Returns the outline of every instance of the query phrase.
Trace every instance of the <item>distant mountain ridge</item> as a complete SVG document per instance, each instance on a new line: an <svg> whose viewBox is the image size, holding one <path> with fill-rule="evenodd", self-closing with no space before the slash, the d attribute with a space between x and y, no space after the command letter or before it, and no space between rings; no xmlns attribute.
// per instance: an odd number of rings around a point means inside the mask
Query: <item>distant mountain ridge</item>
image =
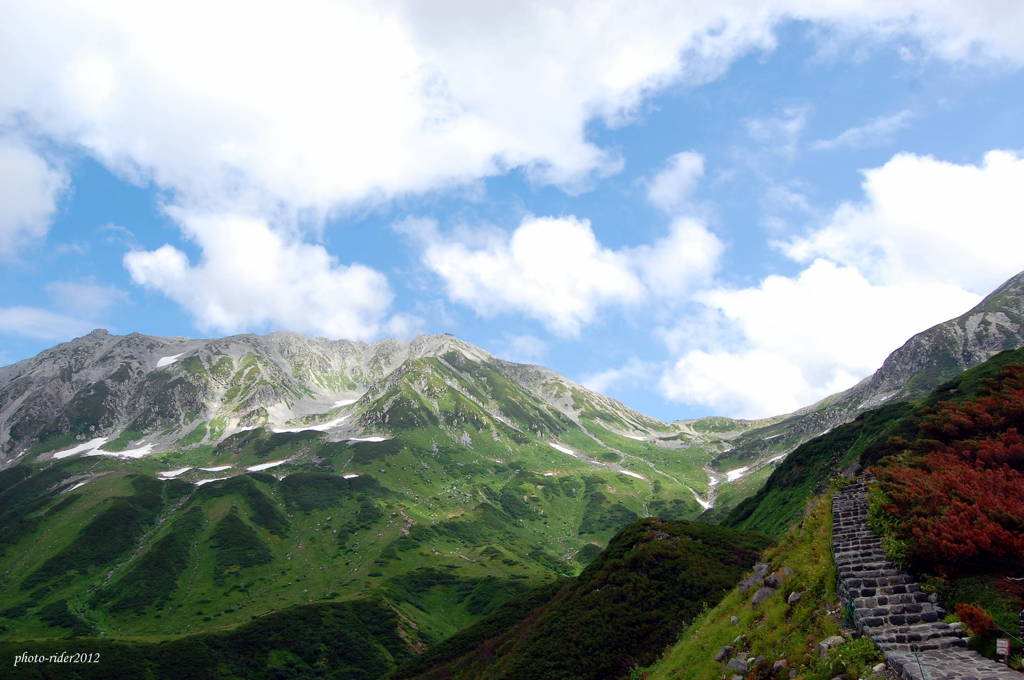
<svg viewBox="0 0 1024 680"><path fill-rule="evenodd" d="M542 367L508 363L450 335L420 336L410 341L387 339L372 344L342 340L332 341L285 332L207 340L156 337L134 334L116 337L101 329L46 351L37 356L0 369L0 452L8 459L36 441L64 444L105 436L111 438L123 431L146 436L161 451L202 423L216 422L216 437L206 438L214 443L236 432L260 426L274 428L313 426L352 412L382 395L418 359L457 356L463 368L486 364L565 417L576 421L583 409L599 410L628 431L646 432L671 430L666 424L645 416L608 397L590 391ZM351 432L388 424L363 411L345 427Z"/></svg>
<svg viewBox="0 0 1024 680"><path fill-rule="evenodd" d="M447 335L369 344L308 338L290 332L201 340L94 332L0 371L0 423L6 455L0 480L0 635L34 640L79 635L172 637L223 629L292 607L373 597L398 614L397 625L417 645L434 643L479 618L527 588L579 571L621 527L646 515L693 520L704 510L711 487L705 466L730 435L717 427L681 429L647 417L541 367L513 364Z"/></svg>
<svg viewBox="0 0 1024 680"><path fill-rule="evenodd" d="M736 438L731 449L716 457L713 466L718 469L749 465L793 450L800 444L839 425L850 421L863 411L885 404L914 399L924 395L968 368L981 363L1002 351L1024 346L1024 271L1009 279L965 314L932 327L915 335L888 356L879 369L852 387L793 413L768 426L747 432Z"/></svg>

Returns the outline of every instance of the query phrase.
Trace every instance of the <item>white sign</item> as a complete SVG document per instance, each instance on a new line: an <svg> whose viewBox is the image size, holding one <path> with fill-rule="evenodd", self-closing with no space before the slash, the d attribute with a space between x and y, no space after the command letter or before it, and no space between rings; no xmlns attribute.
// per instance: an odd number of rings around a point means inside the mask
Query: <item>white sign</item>
<svg viewBox="0 0 1024 680"><path fill-rule="evenodd" d="M996 644L996 649L997 655L1008 656L1010 648L1010 643L1009 639L997 639Z"/></svg>

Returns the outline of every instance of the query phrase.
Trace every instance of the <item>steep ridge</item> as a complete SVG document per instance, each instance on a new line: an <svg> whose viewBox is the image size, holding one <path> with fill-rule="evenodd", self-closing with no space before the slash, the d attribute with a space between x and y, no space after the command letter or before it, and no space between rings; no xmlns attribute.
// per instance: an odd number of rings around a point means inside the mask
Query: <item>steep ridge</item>
<svg viewBox="0 0 1024 680"><path fill-rule="evenodd" d="M840 600L852 608L853 621L859 633L869 636L884 653L891 668L904 680L966 680L980 678L995 680L1020 680L1024 675L966 649L965 633L941 620L945 612L907 573L899 569L885 558L880 538L867 525L865 520L868 512L867 491L861 480L834 494L833 500L833 552L838 572Z"/></svg>
<svg viewBox="0 0 1024 680"><path fill-rule="evenodd" d="M138 443L145 435L156 451L167 450L181 437L203 426L211 444L252 427L335 429L324 424L359 411L405 376L424 366L423 360L436 359L461 376L442 378L452 387L468 395L492 378L512 383L529 399L578 423L581 417L601 418L615 430L643 435L672 432L672 427L643 415L606 396L594 393L544 368L506 362L449 335L420 336L411 341L384 340L373 344L327 340L280 332L263 336L245 335L213 340L150 337L137 334L118 336L99 330L0 370L0 449L8 461L35 445L37 450L51 450L100 437ZM498 414L503 406L493 384L485 409ZM515 414L501 414L511 421Z"/></svg>
<svg viewBox="0 0 1024 680"><path fill-rule="evenodd" d="M898 438L915 438L922 415L946 401L953 402L977 396L990 381L998 380L1006 367L1024 362L1024 350L1016 349L1002 352L948 381L926 396L915 401L892 403L863 412L853 420L801 445L780 463L760 490L734 507L722 521L726 525L778 535L784 532L789 524L798 514L804 502L827 487L829 478L842 474L855 472L883 457L900 453Z"/></svg>
<svg viewBox="0 0 1024 680"><path fill-rule="evenodd" d="M964 370L980 363L1002 351L1024 346L1024 271L1008 280L965 314L918 333L891 354L877 371L846 391L833 395L766 426L739 435L729 450L716 457L713 465L716 470L762 465L764 461L791 451L804 442L837 426L850 421L863 411L885 404L916 399L925 395Z"/></svg>

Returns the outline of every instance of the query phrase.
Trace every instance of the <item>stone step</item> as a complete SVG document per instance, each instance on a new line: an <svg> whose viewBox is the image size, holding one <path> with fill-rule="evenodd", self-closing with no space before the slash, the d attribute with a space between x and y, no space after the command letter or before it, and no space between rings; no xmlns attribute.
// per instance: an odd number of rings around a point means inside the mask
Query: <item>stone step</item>
<svg viewBox="0 0 1024 680"><path fill-rule="evenodd" d="M838 590L841 600L852 604L854 621L858 631L870 637L885 654L890 667L901 680L1024 680L1024 676L966 649L965 632L940 621L946 613L908 575L886 559L880 539L867 525L867 494L863 483L858 482L833 495L832 551L838 574Z"/></svg>
<svg viewBox="0 0 1024 680"><path fill-rule="evenodd" d="M835 556L835 561L837 566L862 562L877 561L886 559L884 552L881 548L869 548L871 549L854 550L841 552L837 552Z"/></svg>
<svg viewBox="0 0 1024 680"><path fill-rule="evenodd" d="M858 609L868 609L880 606L905 605L912 604L932 604L928 594L923 592L918 591L916 592L911 592L887 595L877 595L874 597L865 597L857 598L852 601L853 606Z"/></svg>
<svg viewBox="0 0 1024 680"><path fill-rule="evenodd" d="M857 531L851 531L835 532L833 535L833 543L836 544L850 543L860 541L879 541L881 540L874 532L870 531L859 530Z"/></svg>
<svg viewBox="0 0 1024 680"><path fill-rule="evenodd" d="M837 569L840 577L845 579L868 578L879 578L891 576L895 577L904 574L901 570L897 568L891 563L887 562L877 562L853 564L842 566Z"/></svg>
<svg viewBox="0 0 1024 680"><path fill-rule="evenodd" d="M888 626L876 627L865 625L863 629L881 649L891 649L893 645L902 645L915 646L921 649L932 648L963 647L966 643L956 630L952 629L946 624L940 622L901 626Z"/></svg>
<svg viewBox="0 0 1024 680"><path fill-rule="evenodd" d="M921 624L938 623L946 611L931 604L930 607L916 612L905 611L895 612L887 607L876 607L869 609L855 610L854 620L861 623L865 626L874 629L879 629L889 626L912 626ZM919 607L923 605L893 605L894 610L905 607Z"/></svg>
<svg viewBox="0 0 1024 680"><path fill-rule="evenodd" d="M910 680L1020 680L1024 676L1000 663L987 659L966 650L951 648L938 651L931 651L915 654L906 650L890 651L885 653L886 661L899 677Z"/></svg>
<svg viewBox="0 0 1024 680"><path fill-rule="evenodd" d="M845 551L861 549L873 549L881 547L881 540L877 538L865 538L856 540L842 541L837 541L834 545L833 549L835 553L845 552Z"/></svg>
<svg viewBox="0 0 1024 680"><path fill-rule="evenodd" d="M876 646L883 652L895 651L918 652L959 649L966 648L966 642L959 638L936 638L930 640L914 643L876 642ZM929 680L937 680L933 675Z"/></svg>

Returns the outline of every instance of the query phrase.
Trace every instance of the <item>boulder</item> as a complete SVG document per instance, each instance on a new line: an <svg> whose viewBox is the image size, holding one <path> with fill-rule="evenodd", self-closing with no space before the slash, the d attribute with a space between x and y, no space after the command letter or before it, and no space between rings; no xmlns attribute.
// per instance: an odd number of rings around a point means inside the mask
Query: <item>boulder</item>
<svg viewBox="0 0 1024 680"><path fill-rule="evenodd" d="M787 603L791 605L798 603L801 600L803 591L794 591L790 593L787 599Z"/></svg>
<svg viewBox="0 0 1024 680"><path fill-rule="evenodd" d="M736 626L739 622L739 618L734 615L730 617L730 623Z"/></svg>
<svg viewBox="0 0 1024 680"><path fill-rule="evenodd" d="M832 636L823 640L818 643L819 657L825 657L832 648L844 642L844 637L836 635L838 636Z"/></svg>
<svg viewBox="0 0 1024 680"><path fill-rule="evenodd" d="M738 588L742 594L746 592L763 581L770 565L763 563L759 563L754 566L752 574L740 581Z"/></svg>
<svg viewBox="0 0 1024 680"><path fill-rule="evenodd" d="M755 605L762 603L770 596L775 593L775 589L771 587L766 586L759 589L752 598L752 603Z"/></svg>
<svg viewBox="0 0 1024 680"><path fill-rule="evenodd" d="M734 650L734 648L730 646L723 646L717 653L714 658L716 662L721 662L731 655Z"/></svg>
<svg viewBox="0 0 1024 680"><path fill-rule="evenodd" d="M789 576L793 574L793 570L788 567L783 567L770 575L765 580L765 585L774 588L778 588Z"/></svg>
<svg viewBox="0 0 1024 680"><path fill-rule="evenodd" d="M726 665L727 670L743 674L747 674L748 666L747 662L739 658L732 658Z"/></svg>

